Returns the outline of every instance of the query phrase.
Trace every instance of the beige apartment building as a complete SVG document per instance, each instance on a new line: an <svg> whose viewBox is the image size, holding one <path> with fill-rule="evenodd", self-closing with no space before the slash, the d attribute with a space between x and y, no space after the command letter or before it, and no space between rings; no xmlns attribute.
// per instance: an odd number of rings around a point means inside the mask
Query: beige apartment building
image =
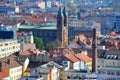
<svg viewBox="0 0 120 80"><path fill-rule="evenodd" d="M3 58L8 56L16 52L20 51L20 45L17 40L18 39L4 39L0 40L0 58Z"/></svg>

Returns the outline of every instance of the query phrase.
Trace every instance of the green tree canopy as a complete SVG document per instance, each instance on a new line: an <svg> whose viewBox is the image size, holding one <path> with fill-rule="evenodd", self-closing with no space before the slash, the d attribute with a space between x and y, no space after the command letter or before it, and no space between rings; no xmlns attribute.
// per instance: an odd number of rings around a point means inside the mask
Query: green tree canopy
<svg viewBox="0 0 120 80"><path fill-rule="evenodd" d="M78 11L77 5L75 4L70 4L69 14L76 15Z"/></svg>
<svg viewBox="0 0 120 80"><path fill-rule="evenodd" d="M51 51L55 49L56 48L61 46L61 41L57 39L53 41L49 41L51 42L47 43L46 48L47 51Z"/></svg>
<svg viewBox="0 0 120 80"><path fill-rule="evenodd" d="M34 42L36 46L39 50L43 50L44 48L43 40L35 36L34 37Z"/></svg>

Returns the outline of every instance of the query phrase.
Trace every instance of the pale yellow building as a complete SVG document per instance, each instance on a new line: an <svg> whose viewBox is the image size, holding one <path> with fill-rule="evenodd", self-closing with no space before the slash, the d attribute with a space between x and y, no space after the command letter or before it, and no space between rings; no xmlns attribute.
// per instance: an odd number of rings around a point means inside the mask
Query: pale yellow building
<svg viewBox="0 0 120 80"><path fill-rule="evenodd" d="M0 58L3 58L8 56L16 52L20 51L20 45L16 39L8 39L10 40L6 39L7 40L2 39L1 41L0 39Z"/></svg>

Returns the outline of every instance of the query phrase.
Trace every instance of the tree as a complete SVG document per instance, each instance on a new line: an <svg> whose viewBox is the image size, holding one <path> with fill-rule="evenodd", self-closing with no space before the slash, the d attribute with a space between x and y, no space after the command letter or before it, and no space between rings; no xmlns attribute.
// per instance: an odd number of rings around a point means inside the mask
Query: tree
<svg viewBox="0 0 120 80"><path fill-rule="evenodd" d="M46 48L47 51L51 51L55 49L56 48L61 46L61 41L57 39L53 41L49 41L51 42L47 43Z"/></svg>
<svg viewBox="0 0 120 80"><path fill-rule="evenodd" d="M77 5L73 4L70 4L69 14L76 15L78 11Z"/></svg>
<svg viewBox="0 0 120 80"><path fill-rule="evenodd" d="M39 50L43 50L44 48L43 40L35 36L34 37L34 42L36 46Z"/></svg>

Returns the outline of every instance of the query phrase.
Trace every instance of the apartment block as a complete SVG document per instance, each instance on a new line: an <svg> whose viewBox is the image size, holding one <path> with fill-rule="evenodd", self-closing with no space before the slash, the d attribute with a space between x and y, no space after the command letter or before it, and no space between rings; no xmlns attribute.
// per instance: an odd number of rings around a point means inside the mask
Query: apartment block
<svg viewBox="0 0 120 80"><path fill-rule="evenodd" d="M0 40L0 58L3 58L8 56L16 52L20 51L20 45L16 39L7 39L3 40L4 39Z"/></svg>

